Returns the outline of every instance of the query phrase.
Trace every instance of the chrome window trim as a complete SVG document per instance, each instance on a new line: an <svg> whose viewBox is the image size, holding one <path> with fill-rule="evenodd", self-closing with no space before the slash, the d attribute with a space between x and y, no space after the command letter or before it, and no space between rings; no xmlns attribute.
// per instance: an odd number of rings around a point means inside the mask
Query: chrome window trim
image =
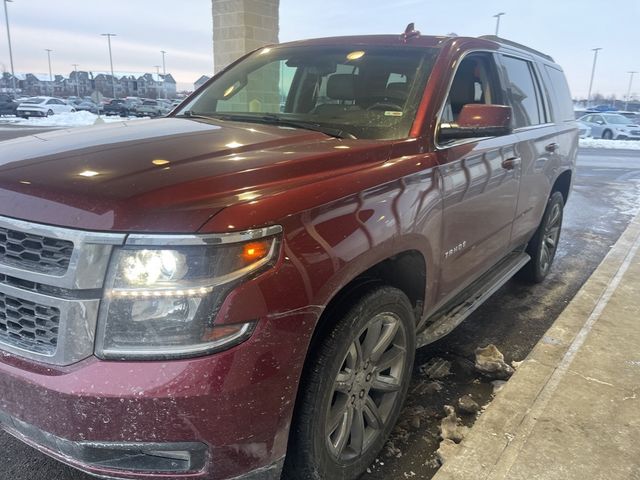
<svg viewBox="0 0 640 480"><path fill-rule="evenodd" d="M70 365L93 355L98 310L100 299L69 300L30 291L2 283L0 283L0 291L4 294L45 306L58 308L60 312L59 330L57 347L53 355L42 354L6 343L0 339L0 346L3 351L45 363L63 366Z"/></svg>
<svg viewBox="0 0 640 480"><path fill-rule="evenodd" d="M164 234L129 234L124 245L129 246L165 246L169 247L174 246L211 245L219 245L224 244L237 243L259 239L281 233L284 229L279 225L273 225L267 227L236 232L209 234L180 235Z"/></svg>
<svg viewBox="0 0 640 480"><path fill-rule="evenodd" d="M91 289L102 288L108 262L108 258L114 245L123 245L127 234L84 231L45 225L0 216L0 227L35 235L73 242L74 248L66 272L61 276L42 273L32 270L18 267L0 262L0 273L34 282L67 289Z"/></svg>
<svg viewBox="0 0 640 480"><path fill-rule="evenodd" d="M438 140L438 134L440 129L441 121L446 105L447 100L456 74L460 65L465 58L470 55L476 53L488 53L492 55L498 54L499 50L495 50L484 48L466 50L455 62L452 75L450 77L445 92L446 93L441 100L440 106L437 111L435 128L433 134L433 143L436 151L445 150L454 146L463 145L469 143L477 142L480 140L492 138L497 138L495 137L480 137L468 139L461 139L445 145L441 144ZM495 60L497 68L497 61Z"/></svg>

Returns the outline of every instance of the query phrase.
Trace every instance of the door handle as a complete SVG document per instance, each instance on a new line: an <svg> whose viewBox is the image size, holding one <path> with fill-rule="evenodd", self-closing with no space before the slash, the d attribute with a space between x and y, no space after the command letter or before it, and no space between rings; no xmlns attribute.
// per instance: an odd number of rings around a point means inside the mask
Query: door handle
<svg viewBox="0 0 640 480"><path fill-rule="evenodd" d="M509 170L513 170L516 166L520 164L521 160L521 158L517 157L512 157L510 158L504 159L501 164L503 169Z"/></svg>
<svg viewBox="0 0 640 480"><path fill-rule="evenodd" d="M545 146L545 150L550 153L552 153L558 150L559 146L558 144L554 142L555 143L551 143Z"/></svg>

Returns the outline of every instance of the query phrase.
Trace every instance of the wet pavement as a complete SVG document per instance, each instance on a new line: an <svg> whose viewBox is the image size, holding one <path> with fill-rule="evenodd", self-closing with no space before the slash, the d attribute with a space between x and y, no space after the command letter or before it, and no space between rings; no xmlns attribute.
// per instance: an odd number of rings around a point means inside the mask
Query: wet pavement
<svg viewBox="0 0 640 480"><path fill-rule="evenodd" d="M640 208L640 152L595 149L580 151L574 189L565 211L565 219L560 245L552 272L543 284L531 286L511 280L451 334L443 339L418 351L409 398L400 420L383 452L361 480L417 478L430 478L439 467L435 452L439 444L439 425L445 414L444 405L457 405L459 398L467 394L482 407L491 401L494 387L490 379L477 372L474 366L476 348L494 344L504 355L507 362L523 360L597 266ZM93 478L61 465L0 432L0 449L3 453L3 460L0 464L0 478L15 480L86 480ZM6 128L0 130L0 140L37 132ZM464 425L472 426L477 414L459 414ZM441 359L440 368L428 368L434 365L434 359ZM446 375L445 362L450 362L450 374Z"/></svg>

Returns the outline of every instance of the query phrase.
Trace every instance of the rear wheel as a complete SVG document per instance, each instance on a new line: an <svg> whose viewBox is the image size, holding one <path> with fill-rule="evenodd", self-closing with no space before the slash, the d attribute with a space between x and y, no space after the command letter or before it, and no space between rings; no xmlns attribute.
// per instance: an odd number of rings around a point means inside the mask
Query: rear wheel
<svg viewBox="0 0 640 480"><path fill-rule="evenodd" d="M306 371L300 386L300 397L291 434L284 474L285 479L309 479L320 480L331 479L352 480L362 474L379 453L396 421L407 393L415 352L415 322L411 304L404 293L392 287L379 287L363 295L342 317L322 342Z"/></svg>
<svg viewBox="0 0 640 480"><path fill-rule="evenodd" d="M602 135L602 138L605 139L609 140L613 138L613 136L612 131L608 130L605 130Z"/></svg>
<svg viewBox="0 0 640 480"><path fill-rule="evenodd" d="M534 236L529 243L527 247L527 252L531 257L531 261L525 265L519 273L520 278L531 283L538 283L542 282L549 272L556 253L562 226L564 203L564 199L561 193L556 191L550 196L541 222Z"/></svg>

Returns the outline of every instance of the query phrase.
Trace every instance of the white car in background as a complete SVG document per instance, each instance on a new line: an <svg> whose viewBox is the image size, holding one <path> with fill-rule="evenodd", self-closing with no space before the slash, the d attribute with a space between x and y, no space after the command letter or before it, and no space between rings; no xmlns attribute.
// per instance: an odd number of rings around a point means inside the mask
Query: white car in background
<svg viewBox="0 0 640 480"><path fill-rule="evenodd" d="M640 139L640 126L630 119L622 115L615 113L592 113L579 118L579 121L584 123L591 128L591 135L593 138L614 139L631 139L636 140Z"/></svg>
<svg viewBox="0 0 640 480"><path fill-rule="evenodd" d="M33 97L21 102L17 109L17 115L24 118L35 117L46 117L51 115L69 112L75 112L76 108L68 104L63 100L59 98L42 96L40 97Z"/></svg>
<svg viewBox="0 0 640 480"><path fill-rule="evenodd" d="M579 130L579 137L582 138L587 138L591 136L591 127L587 124L581 121L577 121Z"/></svg>

